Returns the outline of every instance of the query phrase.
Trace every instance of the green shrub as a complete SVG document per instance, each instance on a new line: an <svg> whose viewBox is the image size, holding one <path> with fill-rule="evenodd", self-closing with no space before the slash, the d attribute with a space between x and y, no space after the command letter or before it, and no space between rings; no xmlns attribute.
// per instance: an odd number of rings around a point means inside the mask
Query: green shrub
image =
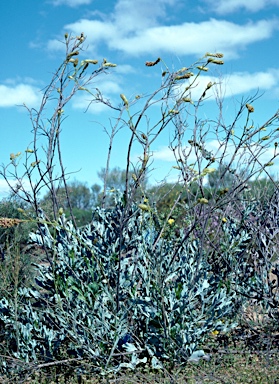
<svg viewBox="0 0 279 384"><path fill-rule="evenodd" d="M32 234L32 240L50 251L52 262L48 265L38 265L37 285L30 289L25 288L18 291L21 305L17 310L17 321L12 303L5 297L0 302L0 315L2 339L11 346L10 350L12 355L27 362L75 357L94 360L95 370L111 369L115 371L123 367L133 368L140 363L150 363L153 368L160 368L165 362L180 363L205 355L198 347L214 330L225 332L235 326L234 318L242 299L237 297L235 288L249 282L239 271L239 257L243 258L243 250L249 239L249 234L242 232L227 251L228 268L223 267L222 274L214 274L199 241L181 230L179 236L160 237L153 220L154 212L138 205L125 206L122 200L116 196L115 208L108 210L97 208L94 213L92 224L76 230L63 214L56 226L56 236L52 236L42 215L39 233ZM233 232L233 225L228 226L228 242Z"/></svg>

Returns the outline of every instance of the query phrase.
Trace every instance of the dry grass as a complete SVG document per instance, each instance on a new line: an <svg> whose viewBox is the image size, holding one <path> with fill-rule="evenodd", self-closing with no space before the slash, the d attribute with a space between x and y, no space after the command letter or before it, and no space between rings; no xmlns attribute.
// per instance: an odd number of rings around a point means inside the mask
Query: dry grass
<svg viewBox="0 0 279 384"><path fill-rule="evenodd" d="M2 377L1 383L5 384L9 383L40 384L55 384L59 383L68 384L141 384L146 383L155 384L180 384L184 383L195 384L205 383L210 384L216 383L235 384L249 383L262 384L275 384L279 383L279 366L278 364L279 352L263 352L253 353L249 352L245 353L237 350L231 351L220 351L211 354L211 361L201 361L197 364L189 364L184 367L177 367L171 371L157 372L143 369L135 371L122 371L116 375L110 374L104 377L97 377L95 374L78 376L75 372L58 372L57 367L52 367L46 371L40 370L36 370L30 377L22 375L8 378Z"/></svg>

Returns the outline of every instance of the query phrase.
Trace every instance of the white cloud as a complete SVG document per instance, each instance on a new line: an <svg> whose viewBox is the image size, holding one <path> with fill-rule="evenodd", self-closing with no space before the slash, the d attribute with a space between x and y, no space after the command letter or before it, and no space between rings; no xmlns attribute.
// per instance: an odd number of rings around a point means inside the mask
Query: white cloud
<svg viewBox="0 0 279 384"><path fill-rule="evenodd" d="M39 89L31 85L22 83L15 85L6 85L0 84L0 107L10 107L19 106L25 104L29 107L33 107L39 104L40 98L40 93Z"/></svg>
<svg viewBox="0 0 279 384"><path fill-rule="evenodd" d="M253 161L255 155L258 158L259 164L254 168L259 170L261 166L269 162L274 157L274 147L263 149L260 148L258 143L251 143L249 149L239 148L236 155L235 153L236 149L236 144L232 142L226 147L225 153L223 153L224 147L220 141L216 139L212 140L208 140L205 146L206 150L210 151L216 158L223 157L227 164L234 156L233 166L237 168L249 168ZM176 165L176 161L172 150L166 146L164 146L153 152L152 158L154 161L155 169L158 165L158 161L164 163L172 163L170 166ZM194 151L189 150L191 149L189 144L184 147L185 154L187 154L187 165L197 163L197 157ZM268 168L268 172L278 171L279 159L277 158L272 160L275 164L272 168ZM218 168L218 163L214 163L211 168ZM166 170L166 164L163 169ZM207 164L204 161L204 166Z"/></svg>
<svg viewBox="0 0 279 384"><path fill-rule="evenodd" d="M64 52L65 54L65 46L61 41L61 40L56 39L52 39L48 41L46 46L47 50L51 51L60 52Z"/></svg>
<svg viewBox="0 0 279 384"><path fill-rule="evenodd" d="M0 198L8 197L9 193L11 192L10 188L7 183L4 179L0 179Z"/></svg>
<svg viewBox="0 0 279 384"><path fill-rule="evenodd" d="M78 109L86 110L91 113L101 113L108 110L108 106L100 102L95 102L91 103L93 96L91 96L87 92L83 92L76 96L73 102L73 108ZM95 84L97 88L99 88L101 92L104 99L109 100L112 104L114 99L113 95L120 94L122 90L115 77L115 81L101 81ZM92 93L96 95L96 90L92 89ZM120 104L121 100L118 96L118 103Z"/></svg>
<svg viewBox="0 0 279 384"><path fill-rule="evenodd" d="M110 107L107 105L103 103L99 102L91 102L91 100L89 98L87 99L79 97L80 98L77 98L73 104L73 108L76 109L80 109L87 112L87 113L98 114L106 113L110 112Z"/></svg>
<svg viewBox="0 0 279 384"><path fill-rule="evenodd" d="M225 77L224 83L225 91L227 96L235 95L239 94L250 93L258 89L261 91L272 90L278 86L279 80L279 70L270 70L267 72L254 72L256 73L240 72L234 73L231 75Z"/></svg>
<svg viewBox="0 0 279 384"><path fill-rule="evenodd" d="M205 0L208 4L212 6L212 10L220 14L226 14L238 11L244 8L246 10L252 12L257 12L264 8L265 8L272 5L279 6L279 0L223 0L218 0L220 1L212 0Z"/></svg>
<svg viewBox="0 0 279 384"><path fill-rule="evenodd" d="M0 199L9 197L12 192L12 191L5 179L1 178L0 179ZM20 183L23 187L26 191L31 191L31 188L30 183L28 179L22 179L21 178ZM15 180L9 180L9 183L13 189L15 187L19 184L19 182Z"/></svg>
<svg viewBox="0 0 279 384"><path fill-rule="evenodd" d="M119 74L123 74L125 75L133 73L136 73L135 67L134 69L131 65L127 64L123 64L125 65L117 65L116 69L115 67L115 72Z"/></svg>
<svg viewBox="0 0 279 384"><path fill-rule="evenodd" d="M175 159L173 151L168 147L166 146L164 146L159 149L155 151L153 151L152 155L152 159L157 160L165 161L170 162L175 162Z"/></svg>
<svg viewBox="0 0 279 384"><path fill-rule="evenodd" d="M191 55L201 56L208 51L220 51L226 55L226 59L238 57L239 51L250 44L269 38L278 27L276 20L260 20L256 22L249 22L242 25L224 20L211 19L197 23L193 22L188 22L180 24L171 24L171 19L168 18L168 6L175 4L173 0L143 0L139 2L132 2L128 0L118 0L113 13L99 16L94 15L95 19L81 19L71 24L65 25L64 30L77 36L83 31L87 37L90 51L95 52L98 45L105 45L112 50L117 50L131 56L146 55L161 55L168 53L179 55ZM49 42L48 49L57 48L57 43Z"/></svg>
<svg viewBox="0 0 279 384"><path fill-rule="evenodd" d="M122 36L117 42L109 39L108 44L111 49L114 47L127 53L133 55L145 54L152 53L161 54L165 52L180 55L193 54L201 57L206 51L219 51L225 54L226 59L238 57L238 50L245 48L247 45L270 37L273 31L278 26L275 22L263 20L255 23L250 22L245 25L238 25L234 23L222 20L210 19L211 20L199 23L184 23L180 25L166 26L161 26L150 28L140 31L133 36Z"/></svg>
<svg viewBox="0 0 279 384"><path fill-rule="evenodd" d="M53 0L52 3L55 6L65 5L71 7L77 7L81 5L88 5L93 1L91 0Z"/></svg>
<svg viewBox="0 0 279 384"><path fill-rule="evenodd" d="M279 87L279 69L270 69L266 72L256 72L252 73L244 72L236 72L231 74L218 77L216 76L204 75L200 76L195 86L191 89L190 94L193 101L198 100L206 88L206 87L209 82L215 83L217 84L206 92L206 100L211 100L215 99L216 93L223 98L246 94L250 95L259 90L261 92L269 90L273 95ZM182 92L185 88L185 83L181 85Z"/></svg>

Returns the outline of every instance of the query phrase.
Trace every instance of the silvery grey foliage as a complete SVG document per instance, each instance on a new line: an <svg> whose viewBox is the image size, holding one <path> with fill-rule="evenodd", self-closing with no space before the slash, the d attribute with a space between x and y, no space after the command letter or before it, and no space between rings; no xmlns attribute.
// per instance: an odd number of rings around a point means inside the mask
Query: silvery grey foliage
<svg viewBox="0 0 279 384"><path fill-rule="evenodd" d="M219 247L222 254L222 259L219 264L221 267L219 271L219 275L230 276L229 282L234 288L238 294L258 302L265 307L271 317L278 317L278 301L279 297L278 282L278 226L279 220L278 211L278 203L274 205L274 198L273 198L263 207L257 202L249 202L244 206L239 218L229 218L223 229L224 235ZM234 269L238 272L235 277L229 273L230 269ZM271 278L271 273L276 277L272 282Z"/></svg>
<svg viewBox="0 0 279 384"><path fill-rule="evenodd" d="M205 355L200 346L213 330L226 332L235 326L234 317L239 301L235 289L243 286L243 277L238 267L250 234L244 230L237 230L237 222L229 222L224 228L224 250L227 262L220 274L215 274L199 241L191 236L185 239L184 230L158 239L159 231L154 224L154 210L142 210L135 204L128 205L116 192L114 209L96 208L91 224L77 230L63 214L53 229L44 222L43 212L40 221L40 231L31 235L32 242L50 249L52 263L37 265L38 275L33 289L21 289L18 293L21 304L17 309L16 317L12 303L4 297L0 302L0 326L11 346L11 354L26 361L50 361L67 357L77 357L90 360L94 369L99 371L118 370L125 367L134 368L139 364L150 364L153 368L160 369L166 361L180 363Z"/></svg>

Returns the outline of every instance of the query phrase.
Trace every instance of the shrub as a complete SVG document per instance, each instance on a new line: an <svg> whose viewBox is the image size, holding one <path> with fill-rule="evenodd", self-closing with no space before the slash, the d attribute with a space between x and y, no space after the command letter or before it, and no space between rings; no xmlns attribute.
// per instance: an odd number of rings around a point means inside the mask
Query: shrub
<svg viewBox="0 0 279 384"><path fill-rule="evenodd" d="M236 325L235 316L243 300L236 295L236 290L243 289L247 292L252 289L251 277L245 274L246 265L242 254L251 236L243 231L237 235L233 224L224 226L226 254L224 258L227 262L218 274L209 263L199 240L185 234L182 229L178 237L174 232L169 238L160 237L154 225L154 209L146 210L134 204L127 206L120 197L116 195L115 207L109 210L99 208L95 210L92 223L80 229L74 229L73 224L62 215L56 227L56 235L52 236L47 225L41 217L40 231L31 235L33 241L42 246L46 246L52 254L52 264L37 266L39 274L33 287L18 290L21 304L15 320L15 309L9 299L3 298L0 303L0 318L5 330L2 338L9 342L12 355L29 362L56 360L62 357L73 357L94 360L94 370L112 369L116 371L122 367L133 368L140 363L150 363L154 369L168 362L172 364L185 362L196 356L203 356L204 352L198 349L202 342L214 331L227 331Z"/></svg>

